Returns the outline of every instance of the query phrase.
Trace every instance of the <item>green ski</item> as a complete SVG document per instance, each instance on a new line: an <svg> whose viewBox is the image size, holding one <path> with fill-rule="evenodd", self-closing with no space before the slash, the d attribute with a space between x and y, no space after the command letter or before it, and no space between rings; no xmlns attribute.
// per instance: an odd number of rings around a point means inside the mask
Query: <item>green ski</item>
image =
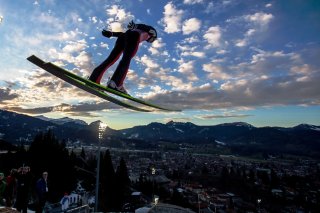
<svg viewBox="0 0 320 213"><path fill-rule="evenodd" d="M125 106L124 106L124 102L111 96L110 96L100 90L102 90L111 93L118 96L135 102L150 107L166 111L179 111L181 110L170 109L155 105L142 100L123 93L117 91L101 85L79 76L54 64L50 62L46 62L33 55L27 58L27 59L33 63L65 81L70 83L87 91L87 90L83 88L90 88L90 90L95 89L95 95L117 104L129 108L133 107L141 110L137 111L151 111L149 110L142 109L125 103Z"/></svg>
<svg viewBox="0 0 320 213"><path fill-rule="evenodd" d="M145 105L149 107L166 111L181 111L179 110L170 109L155 105L156 104L149 103L140 99L133 97L127 94L122 93L104 86L96 83L84 78L77 75L69 71L56 66L57 65L51 64L56 67L60 69L58 70L62 72L66 75L74 79L76 79L83 82L92 87L94 87L98 89L103 90L107 92L111 93L118 96L135 102L141 104Z"/></svg>
<svg viewBox="0 0 320 213"><path fill-rule="evenodd" d="M47 63L43 61L35 56L31 56L26 59L38 66L46 71L63 80L83 90L99 97L116 104L132 110L144 112L149 112L152 110L148 110L137 107L117 99L109 95L94 87L89 86L82 82L69 77L69 76L65 75L58 70L57 70L56 66L50 63Z"/></svg>

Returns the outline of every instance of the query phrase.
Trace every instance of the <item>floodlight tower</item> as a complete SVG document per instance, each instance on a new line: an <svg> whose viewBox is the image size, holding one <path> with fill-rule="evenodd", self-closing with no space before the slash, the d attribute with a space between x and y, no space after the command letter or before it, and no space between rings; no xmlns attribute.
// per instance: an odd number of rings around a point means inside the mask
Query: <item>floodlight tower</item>
<svg viewBox="0 0 320 213"><path fill-rule="evenodd" d="M100 121L98 131L98 145L97 158L96 181L95 198L95 212L98 212L99 194L99 186L100 168L100 159L101 145L103 138L104 132L107 126L107 125Z"/></svg>

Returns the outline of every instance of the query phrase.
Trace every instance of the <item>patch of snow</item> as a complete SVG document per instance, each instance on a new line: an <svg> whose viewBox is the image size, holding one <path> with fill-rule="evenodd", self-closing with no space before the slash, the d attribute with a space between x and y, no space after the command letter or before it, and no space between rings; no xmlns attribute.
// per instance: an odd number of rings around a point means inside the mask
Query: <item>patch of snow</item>
<svg viewBox="0 0 320 213"><path fill-rule="evenodd" d="M216 142L217 144L225 146L226 144L226 143L219 141L215 140L215 144Z"/></svg>
<svg viewBox="0 0 320 213"><path fill-rule="evenodd" d="M311 130L320 131L320 128L316 126L310 125L310 128Z"/></svg>
<svg viewBox="0 0 320 213"><path fill-rule="evenodd" d="M60 118L56 119L52 119L44 116L42 115L38 116L34 116L37 118L45 121L49 121L54 123L60 125L67 123L73 123L81 125L89 125L86 122L79 119L74 119L67 117Z"/></svg>
<svg viewBox="0 0 320 213"><path fill-rule="evenodd" d="M182 133L184 133L184 131L180 129L175 128L176 131Z"/></svg>
<svg viewBox="0 0 320 213"><path fill-rule="evenodd" d="M137 132L136 134L132 134L129 138L138 138L139 136L139 134Z"/></svg>

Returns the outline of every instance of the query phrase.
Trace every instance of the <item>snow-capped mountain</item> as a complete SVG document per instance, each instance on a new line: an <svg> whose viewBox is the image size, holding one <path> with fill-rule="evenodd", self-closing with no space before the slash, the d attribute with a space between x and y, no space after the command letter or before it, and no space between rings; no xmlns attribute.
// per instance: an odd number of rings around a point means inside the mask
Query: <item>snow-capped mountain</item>
<svg viewBox="0 0 320 213"><path fill-rule="evenodd" d="M320 127L318 126L306 124L300 124L300 125L293 127L297 130L311 130L320 131Z"/></svg>
<svg viewBox="0 0 320 213"><path fill-rule="evenodd" d="M59 139L65 139L67 140L71 138L81 137L86 138L86 135L81 135L85 132L84 128L85 129L90 127L84 122L74 122L72 119L68 122L55 122L56 120L52 122L51 120L44 117L34 117L25 115L3 110L0 110L0 134L2 139L6 141L10 142L14 144L25 143L31 143L35 135L39 134L39 132L45 132L51 129Z"/></svg>
<svg viewBox="0 0 320 213"><path fill-rule="evenodd" d="M145 140L164 140L168 141L177 142L181 141L188 142L208 143L213 142L217 139L223 141L231 141L239 135L248 133L256 128L250 124L244 123L233 123L223 124L212 126L199 126L189 122L185 123L171 121L165 124L153 122L145 126L138 126L128 129L120 130L121 134L125 137L138 139Z"/></svg>
<svg viewBox="0 0 320 213"><path fill-rule="evenodd" d="M88 125L85 121L78 119L74 119L67 117L60 118L56 119L48 118L42 115L38 116L34 116L37 118L38 118L42 120L49 121L56 124L60 125L67 124L72 124L81 125L85 126Z"/></svg>
<svg viewBox="0 0 320 213"><path fill-rule="evenodd" d="M189 122L185 123L171 121L165 124L154 122L147 125L139 126L120 130L106 129L105 140L118 146L121 142L128 143L151 143L155 145L160 142L173 143L187 143L195 145L206 144L215 144L226 147L230 146L237 147L237 151L245 149L248 153L255 149L281 152L285 151L296 152L320 152L320 126L304 124L289 128L279 127L255 127L247 123L242 122L230 123L208 126L199 126ZM79 141L90 144L97 142L98 128L99 121L88 124L80 120L76 120L68 118L56 119L49 119L45 117L32 117L2 110L0 110L0 135L2 139L11 143L31 142L35 135L39 133L51 129L58 139L64 140Z"/></svg>

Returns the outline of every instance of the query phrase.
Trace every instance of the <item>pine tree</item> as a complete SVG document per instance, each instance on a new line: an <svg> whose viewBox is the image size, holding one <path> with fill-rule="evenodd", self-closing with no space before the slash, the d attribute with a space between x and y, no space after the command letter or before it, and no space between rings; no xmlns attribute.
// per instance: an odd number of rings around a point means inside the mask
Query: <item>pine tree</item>
<svg viewBox="0 0 320 213"><path fill-rule="evenodd" d="M124 159L122 158L121 157L120 163L117 169L116 174L116 185L117 187L116 194L115 194L117 199L116 202L117 207L121 210L121 208L125 201L126 197L130 196L129 195L130 189L130 181L128 173L126 164Z"/></svg>
<svg viewBox="0 0 320 213"><path fill-rule="evenodd" d="M65 146L65 143L60 143L56 138L51 130L47 131L49 132L39 134L35 137L33 142L32 142L28 151L28 155L30 159L30 166L32 171L36 178L40 177L43 171L48 171L49 175L48 178L50 185L49 191L53 202L59 201L64 192L68 192L74 189L76 185L76 178L75 171L72 159L70 158L69 153Z"/></svg>
<svg viewBox="0 0 320 213"><path fill-rule="evenodd" d="M80 157L85 160L86 158L86 154L84 149L83 146L81 152Z"/></svg>
<svg viewBox="0 0 320 213"><path fill-rule="evenodd" d="M109 150L107 150L102 158L100 166L100 203L100 209L103 211L113 211L115 208L115 198L114 194L116 190L115 183L115 171L112 162L111 156Z"/></svg>

